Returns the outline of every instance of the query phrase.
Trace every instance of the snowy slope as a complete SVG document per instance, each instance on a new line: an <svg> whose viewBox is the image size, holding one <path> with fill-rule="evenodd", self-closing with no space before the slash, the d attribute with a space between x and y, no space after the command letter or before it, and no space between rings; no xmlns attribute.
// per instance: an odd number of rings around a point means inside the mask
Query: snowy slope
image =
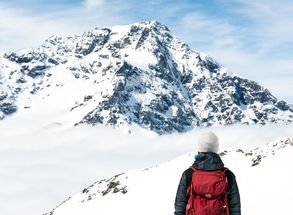
<svg viewBox="0 0 293 215"><path fill-rule="evenodd" d="M224 125L237 123L250 124L264 124L268 122L289 123L293 121L293 106L277 99L266 89L254 82L240 77L227 71L211 58L204 54L191 50L188 45L174 37L167 27L155 21L150 21L124 26L119 26L94 30L86 32L82 35L64 38L55 36L48 39L39 47L25 49L19 52L10 52L0 58L0 120L12 115L37 117L50 116L47 122L48 117L44 117L44 124L60 124L70 127L84 123L94 125L98 124L109 125L129 130L129 124L138 124L144 128L161 134L186 131L198 126L203 127L214 125Z"/></svg>
<svg viewBox="0 0 293 215"><path fill-rule="evenodd" d="M104 180L99 181L84 189L79 193L68 199L50 212L47 214L54 215L85 215L98 214L102 215L121 214L155 214L172 214L174 201L177 187L182 172L192 164L194 152L191 152L176 159L154 167L126 172ZM292 213L293 207L291 203L291 193L293 189L292 179L293 175L291 165L293 161L293 138L283 138L267 144L267 145L251 150L246 150L231 147L221 152L224 163L236 174L242 200L242 214L256 215L261 214L271 215L275 214L288 215Z"/></svg>

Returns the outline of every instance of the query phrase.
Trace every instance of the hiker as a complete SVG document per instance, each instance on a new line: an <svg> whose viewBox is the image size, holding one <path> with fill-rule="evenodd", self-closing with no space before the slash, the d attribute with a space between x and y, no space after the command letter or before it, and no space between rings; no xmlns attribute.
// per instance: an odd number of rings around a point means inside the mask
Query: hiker
<svg viewBox="0 0 293 215"><path fill-rule="evenodd" d="M239 192L235 176L229 169L225 168L223 162L218 154L219 147L218 138L214 133L209 131L204 133L199 136L197 146L198 152L195 156L195 160L192 166L183 172L177 191L175 203L175 215L241 215L240 198Z"/></svg>

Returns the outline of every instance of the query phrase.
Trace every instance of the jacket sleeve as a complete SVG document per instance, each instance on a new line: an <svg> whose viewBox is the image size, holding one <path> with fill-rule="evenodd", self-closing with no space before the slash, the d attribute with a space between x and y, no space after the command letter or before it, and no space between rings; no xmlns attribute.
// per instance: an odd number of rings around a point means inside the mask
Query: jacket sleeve
<svg viewBox="0 0 293 215"><path fill-rule="evenodd" d="M231 176L230 179L230 188L228 194L228 198L230 213L230 215L241 215L241 209L240 196L237 183L236 180L235 175L230 171ZM229 181L229 178L228 179Z"/></svg>
<svg viewBox="0 0 293 215"><path fill-rule="evenodd" d="M177 191L175 202L175 210L174 215L185 215L186 203L186 197L187 187L186 180L186 176L185 171L182 175Z"/></svg>

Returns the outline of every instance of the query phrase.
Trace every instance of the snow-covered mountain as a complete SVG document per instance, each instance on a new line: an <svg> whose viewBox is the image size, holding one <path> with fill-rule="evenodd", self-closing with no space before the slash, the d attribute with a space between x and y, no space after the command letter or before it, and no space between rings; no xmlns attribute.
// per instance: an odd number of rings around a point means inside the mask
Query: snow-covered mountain
<svg viewBox="0 0 293 215"><path fill-rule="evenodd" d="M90 215L98 214L102 215L123 214L173 214L173 205L177 188L181 173L193 163L193 151L174 160L149 168L131 171L120 174L104 180L98 181L72 197L70 197L46 215ZM290 196L293 189L292 178L291 164L293 160L293 138L283 138L256 149L246 151L239 148L230 148L220 153L224 162L236 175L242 199L242 210L243 214L265 214L269 215L276 214L288 215L292 213L293 208Z"/></svg>
<svg viewBox="0 0 293 215"><path fill-rule="evenodd" d="M128 125L134 123L160 134L186 131L196 126L204 127L214 125L224 125L236 123L251 124L264 124L268 122L289 123L293 121L293 106L277 99L266 89L255 82L237 76L229 72L207 55L191 50L188 45L174 37L165 26L155 21L150 21L124 26L120 26L91 30L82 35L64 38L55 36L48 39L39 47L25 49L21 51L7 53L0 60L0 119L4 119L9 115L16 114L29 114L35 112L50 115L53 123L65 124L69 126L77 125L82 123L111 125L128 129Z"/></svg>

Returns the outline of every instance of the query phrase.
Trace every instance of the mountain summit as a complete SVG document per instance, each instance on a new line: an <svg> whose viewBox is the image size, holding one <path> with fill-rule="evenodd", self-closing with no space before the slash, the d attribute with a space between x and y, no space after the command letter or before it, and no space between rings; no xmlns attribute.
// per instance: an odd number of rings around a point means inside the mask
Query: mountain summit
<svg viewBox="0 0 293 215"><path fill-rule="evenodd" d="M264 124L268 122L289 123L293 121L293 106L277 99L266 89L255 82L237 76L229 72L213 59L204 54L191 50L189 46L172 35L167 27L155 21L150 21L129 25L98 29L86 32L80 36L66 37L51 37L38 47L5 54L0 60L0 119L4 119L9 115L16 114L28 114L35 112L50 116L50 120L56 122L73 126L85 123L94 125L99 124L126 127L134 123L160 134L186 131L196 126L202 127L237 123L250 124Z"/></svg>

